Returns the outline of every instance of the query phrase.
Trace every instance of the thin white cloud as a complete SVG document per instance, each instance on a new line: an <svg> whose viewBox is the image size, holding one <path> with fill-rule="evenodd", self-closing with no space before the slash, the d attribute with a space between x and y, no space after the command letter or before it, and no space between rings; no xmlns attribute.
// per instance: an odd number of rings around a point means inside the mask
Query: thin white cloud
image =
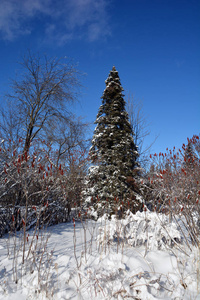
<svg viewBox="0 0 200 300"><path fill-rule="evenodd" d="M7 1L3 1L1 2L0 3L0 30L3 36L4 37L9 40L13 39L14 33L16 31L20 32L20 25L14 13L15 9L15 7L14 3L11 3Z"/></svg>
<svg viewBox="0 0 200 300"><path fill-rule="evenodd" d="M33 33L34 27L34 20L39 16L43 16L44 23L43 34L45 40L57 40L61 44L73 38L85 38L91 41L110 35L108 8L108 1L102 0L37 0L0 0L0 37L7 40L12 40L22 35Z"/></svg>
<svg viewBox="0 0 200 300"><path fill-rule="evenodd" d="M29 0L0 0L0 32L2 37L7 40L12 40L18 37L18 36L31 33L31 28L25 26L27 21L33 18L39 13L43 13L47 14L51 12L48 7L50 0L33 0L35 1Z"/></svg>

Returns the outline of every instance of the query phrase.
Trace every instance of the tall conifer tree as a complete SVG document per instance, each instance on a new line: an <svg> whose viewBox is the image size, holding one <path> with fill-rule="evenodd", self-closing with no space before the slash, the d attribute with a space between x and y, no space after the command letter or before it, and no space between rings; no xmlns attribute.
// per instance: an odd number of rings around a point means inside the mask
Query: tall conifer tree
<svg viewBox="0 0 200 300"><path fill-rule="evenodd" d="M131 206L136 211L139 207L139 198L138 193L139 191L137 183L138 165L136 161L138 156L137 147L134 143L132 130L125 107L125 103L123 91L118 74L114 66L105 83L107 84L102 97L102 104L99 109L95 123L97 124L93 135L92 144L90 151L91 166L89 170L86 193L87 199L92 198L100 216L105 210L111 213L115 210L117 203L118 207L122 205L125 207Z"/></svg>
<svg viewBox="0 0 200 300"><path fill-rule="evenodd" d="M196 155L195 152L193 145L192 140L189 140L188 138L188 145L187 143L184 153L185 151L184 156L184 167L185 165L186 169L188 169L192 170L194 166L196 161L198 160Z"/></svg>

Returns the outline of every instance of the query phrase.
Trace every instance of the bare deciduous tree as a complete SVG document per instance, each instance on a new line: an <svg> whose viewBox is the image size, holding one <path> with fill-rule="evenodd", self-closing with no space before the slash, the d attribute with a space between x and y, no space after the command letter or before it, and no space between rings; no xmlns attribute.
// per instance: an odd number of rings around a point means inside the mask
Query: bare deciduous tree
<svg viewBox="0 0 200 300"><path fill-rule="evenodd" d="M56 130L58 123L64 123L70 119L70 113L69 106L76 98L77 89L79 88L78 72L72 64L56 58L49 58L45 56L41 59L38 55L34 55L29 52L23 59L20 64L22 68L22 73L17 79L12 81L12 92L8 96L15 110L15 114L21 126L20 134L24 141L24 151L28 153L31 143L35 138L47 133L49 129L49 124L55 124L55 126L51 126L51 131Z"/></svg>
<svg viewBox="0 0 200 300"><path fill-rule="evenodd" d="M134 133L134 141L138 148L139 156L138 155L138 160L142 168L146 168L148 163L148 159L149 151L156 139L149 145L148 145L144 147L144 141L146 137L150 135L150 132L149 125L147 122L147 117L144 115L143 110L143 106L142 102L135 99L133 95L129 93L126 100L127 107L127 111L128 113L131 126Z"/></svg>
<svg viewBox="0 0 200 300"><path fill-rule="evenodd" d="M84 140L87 124L83 124L81 120L72 114L70 105L76 100L80 85L79 80L79 74L75 67L68 60L44 57L40 57L29 52L23 59L20 65L22 72L18 72L18 78L12 81L12 90L7 96L7 104L4 109L0 109L0 174L4 174L3 181L9 191L0 201L4 205L7 201L14 206L14 211L17 211L18 207L24 204L24 182L18 179L20 172L18 165L25 161L32 157L33 161L31 168L34 164L35 157L40 157L40 162L46 169L49 163L53 165L56 174L54 179L60 176L60 165L65 166L65 186L66 188L65 194L69 194L69 190L71 190L71 185L66 185L66 181L70 183L73 176L73 194L80 194L79 190L85 173L85 167L84 163L74 165L72 177L70 166L71 153L77 150L83 151L87 146ZM40 190L40 173L32 185L33 175L30 170L30 166L27 165L26 186L26 191L31 195L28 199L28 206L35 200L32 196ZM12 170L11 166L17 168L14 173L10 172L13 182L9 181L5 174L5 166ZM51 200L53 201L58 199L58 195L57 190L61 189L59 180L58 186L52 191ZM51 162L48 154L52 149L55 153ZM4 189L2 184L0 189L1 195L4 195ZM66 203L71 203L73 199L68 198Z"/></svg>

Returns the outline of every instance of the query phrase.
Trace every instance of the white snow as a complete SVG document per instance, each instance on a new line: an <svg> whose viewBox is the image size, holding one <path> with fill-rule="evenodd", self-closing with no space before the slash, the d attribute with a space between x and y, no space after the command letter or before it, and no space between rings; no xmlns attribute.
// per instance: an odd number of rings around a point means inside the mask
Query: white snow
<svg viewBox="0 0 200 300"><path fill-rule="evenodd" d="M40 231L38 238L34 237L31 247L33 231L27 232L28 242L26 241L26 258L30 249L29 256L22 267L23 233L18 233L16 237L3 236L0 240L0 299L18 300L35 299L138 299L146 300L153 299L200 299L199 286L200 281L199 274L199 250L191 245L192 252L186 246L182 240L181 234L175 223L169 223L167 216L147 211L133 215L129 211L124 219L118 220L113 217L110 221L105 215L97 221L75 222L75 228L73 222L50 227L46 230ZM175 238L180 241L171 246L171 241Z"/></svg>

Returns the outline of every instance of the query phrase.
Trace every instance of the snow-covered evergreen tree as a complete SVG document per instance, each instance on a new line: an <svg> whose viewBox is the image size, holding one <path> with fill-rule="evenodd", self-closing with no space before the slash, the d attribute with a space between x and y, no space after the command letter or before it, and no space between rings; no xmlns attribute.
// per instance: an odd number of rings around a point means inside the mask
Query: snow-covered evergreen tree
<svg viewBox="0 0 200 300"><path fill-rule="evenodd" d="M196 161L198 160L196 155L195 152L193 145L192 140L188 139L188 144L186 146L184 156L184 166L188 169L192 170L194 166Z"/></svg>
<svg viewBox="0 0 200 300"><path fill-rule="evenodd" d="M118 74L114 66L107 80L105 81L106 85L102 98L102 104L99 109L95 123L97 124L93 137L90 152L91 165L88 176L87 184L87 188L84 194L87 198L88 202L92 198L94 202L94 206L97 210L99 214L106 211L110 213L116 209L116 203L118 207L122 204L125 208L129 206L134 210L138 210L140 204L138 195L139 191L137 183L138 169L139 171L138 165L136 161L138 156L137 147L134 143L133 134L125 107L125 103L123 91Z"/></svg>

